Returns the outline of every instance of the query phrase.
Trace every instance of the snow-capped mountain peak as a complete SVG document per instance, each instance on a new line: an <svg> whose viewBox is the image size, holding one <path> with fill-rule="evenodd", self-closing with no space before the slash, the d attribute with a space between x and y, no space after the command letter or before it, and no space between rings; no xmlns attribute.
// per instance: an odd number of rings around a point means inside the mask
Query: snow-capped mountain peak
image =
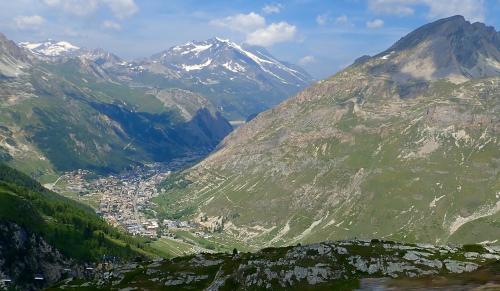
<svg viewBox="0 0 500 291"><path fill-rule="evenodd" d="M66 55L74 52L80 50L80 47L74 45L69 42L65 41L60 41L48 40L44 42L35 43L29 42L22 42L18 45L30 51L36 55L47 57L56 57Z"/></svg>
<svg viewBox="0 0 500 291"><path fill-rule="evenodd" d="M228 79L233 81L237 79L253 80L257 83L268 82L278 82L285 85L304 86L310 83L312 79L306 72L297 67L279 61L263 48L240 45L227 39L217 37L203 41L192 41L185 44L176 46L169 49L152 57L151 61L155 63L160 63L179 73L190 79L201 79L201 83L209 81L213 83L214 80L221 81Z"/></svg>

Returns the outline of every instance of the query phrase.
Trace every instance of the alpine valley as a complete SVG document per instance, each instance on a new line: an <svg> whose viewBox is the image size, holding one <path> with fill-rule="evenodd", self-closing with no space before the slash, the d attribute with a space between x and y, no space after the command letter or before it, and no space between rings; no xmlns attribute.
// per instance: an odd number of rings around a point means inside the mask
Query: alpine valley
<svg viewBox="0 0 500 291"><path fill-rule="evenodd" d="M0 33L0 290L456 290L500 290L500 31L479 22L471 23L461 16L452 16L421 26L375 56L364 56L331 77L317 82L300 67L279 60L265 49L218 38L184 43L140 60L126 60L104 50L79 47L67 41L13 42ZM283 22L273 23L246 36L270 33L266 29L290 28ZM119 1L91 1L96 5L107 5L114 14ZM276 14L284 5L266 6L269 14ZM255 22L263 17L251 12ZM61 1L44 1L58 6Z"/></svg>
<svg viewBox="0 0 500 291"><path fill-rule="evenodd" d="M0 35L1 108L0 153L2 160L43 181L49 181L61 172L79 169L89 169L99 173L119 172L133 165L180 160L193 161L208 154L232 129L226 118L241 122L293 94L311 82L311 77L299 68L279 62L262 48L245 49L231 41L217 39L178 46L140 62L128 62L104 50L79 48L67 42L51 40L39 43L24 42L17 45Z"/></svg>

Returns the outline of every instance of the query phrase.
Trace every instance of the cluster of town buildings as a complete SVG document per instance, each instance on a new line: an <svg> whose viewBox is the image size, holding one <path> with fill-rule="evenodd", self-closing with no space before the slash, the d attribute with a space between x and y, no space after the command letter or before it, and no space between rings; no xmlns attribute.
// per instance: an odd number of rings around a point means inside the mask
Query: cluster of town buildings
<svg viewBox="0 0 500 291"><path fill-rule="evenodd" d="M63 174L61 183L65 189L61 192L67 192L76 193L82 196L87 195L91 195L99 200L97 212L112 225L123 228L133 235L156 236L160 225L158 221L154 218L147 217L145 213L151 209L151 199L157 196L159 192L156 186L169 175L171 171L152 165L148 167L137 167L132 170L119 175L112 175L104 176L93 179L89 178L92 173L85 170L79 170Z"/></svg>
<svg viewBox="0 0 500 291"><path fill-rule="evenodd" d="M222 217L208 217L201 215L193 221L165 220L160 221L156 218L151 200L160 194L157 186L170 175L172 169L166 169L164 165L155 164L142 167L137 167L130 171L117 175L102 176L93 178L91 172L84 170L79 170L67 173L60 177L51 187L58 191L75 193L81 196L94 197L99 202L97 212L112 225L122 228L131 234L152 237L173 235L169 230L187 230L198 236L207 237L211 233L222 230L224 221Z"/></svg>

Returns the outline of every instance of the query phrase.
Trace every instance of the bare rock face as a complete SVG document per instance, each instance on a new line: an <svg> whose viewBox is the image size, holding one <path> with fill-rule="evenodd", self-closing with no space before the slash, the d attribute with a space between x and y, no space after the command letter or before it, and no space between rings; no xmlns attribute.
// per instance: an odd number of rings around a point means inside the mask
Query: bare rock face
<svg viewBox="0 0 500 291"><path fill-rule="evenodd" d="M62 279L64 275L77 275L79 267L73 262L65 257L40 237L32 233L28 232L17 224L4 222L0 224L0 279L4 280L8 278L11 282L2 281L6 287L13 285L23 290L37 290L49 286ZM33 274L40 279L34 279ZM65 271L66 269L72 271Z"/></svg>
<svg viewBox="0 0 500 291"><path fill-rule="evenodd" d="M429 81L447 78L456 83L464 82L468 80L496 76L500 76L500 33L493 28L480 23L469 23L461 16L454 16L425 25L400 40L387 50L373 57L385 61L371 68L374 74L390 74L392 79L401 83L412 80Z"/></svg>
<svg viewBox="0 0 500 291"><path fill-rule="evenodd" d="M23 73L23 69L27 68L30 64L30 60L27 54L21 49L13 42L7 39L4 35L0 33L0 78L13 78L18 76Z"/></svg>

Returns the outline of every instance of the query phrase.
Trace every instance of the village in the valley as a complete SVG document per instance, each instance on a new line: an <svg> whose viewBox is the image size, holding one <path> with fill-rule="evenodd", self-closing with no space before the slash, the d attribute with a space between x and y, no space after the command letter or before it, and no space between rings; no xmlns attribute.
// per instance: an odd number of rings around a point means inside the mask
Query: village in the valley
<svg viewBox="0 0 500 291"><path fill-rule="evenodd" d="M133 235L139 235L149 237L172 237L175 230L186 230L200 237L207 237L212 232L216 231L222 222L210 222L203 218L187 221L165 219L160 221L155 216L151 199L159 195L158 185L168 177L182 162L178 160L177 164L170 164L166 166L162 164L153 164L136 168L118 175L99 176L95 177L92 172L85 170L79 170L65 173L54 183L45 186L59 193L71 193L79 198L93 201L96 212L112 225L123 229Z"/></svg>

